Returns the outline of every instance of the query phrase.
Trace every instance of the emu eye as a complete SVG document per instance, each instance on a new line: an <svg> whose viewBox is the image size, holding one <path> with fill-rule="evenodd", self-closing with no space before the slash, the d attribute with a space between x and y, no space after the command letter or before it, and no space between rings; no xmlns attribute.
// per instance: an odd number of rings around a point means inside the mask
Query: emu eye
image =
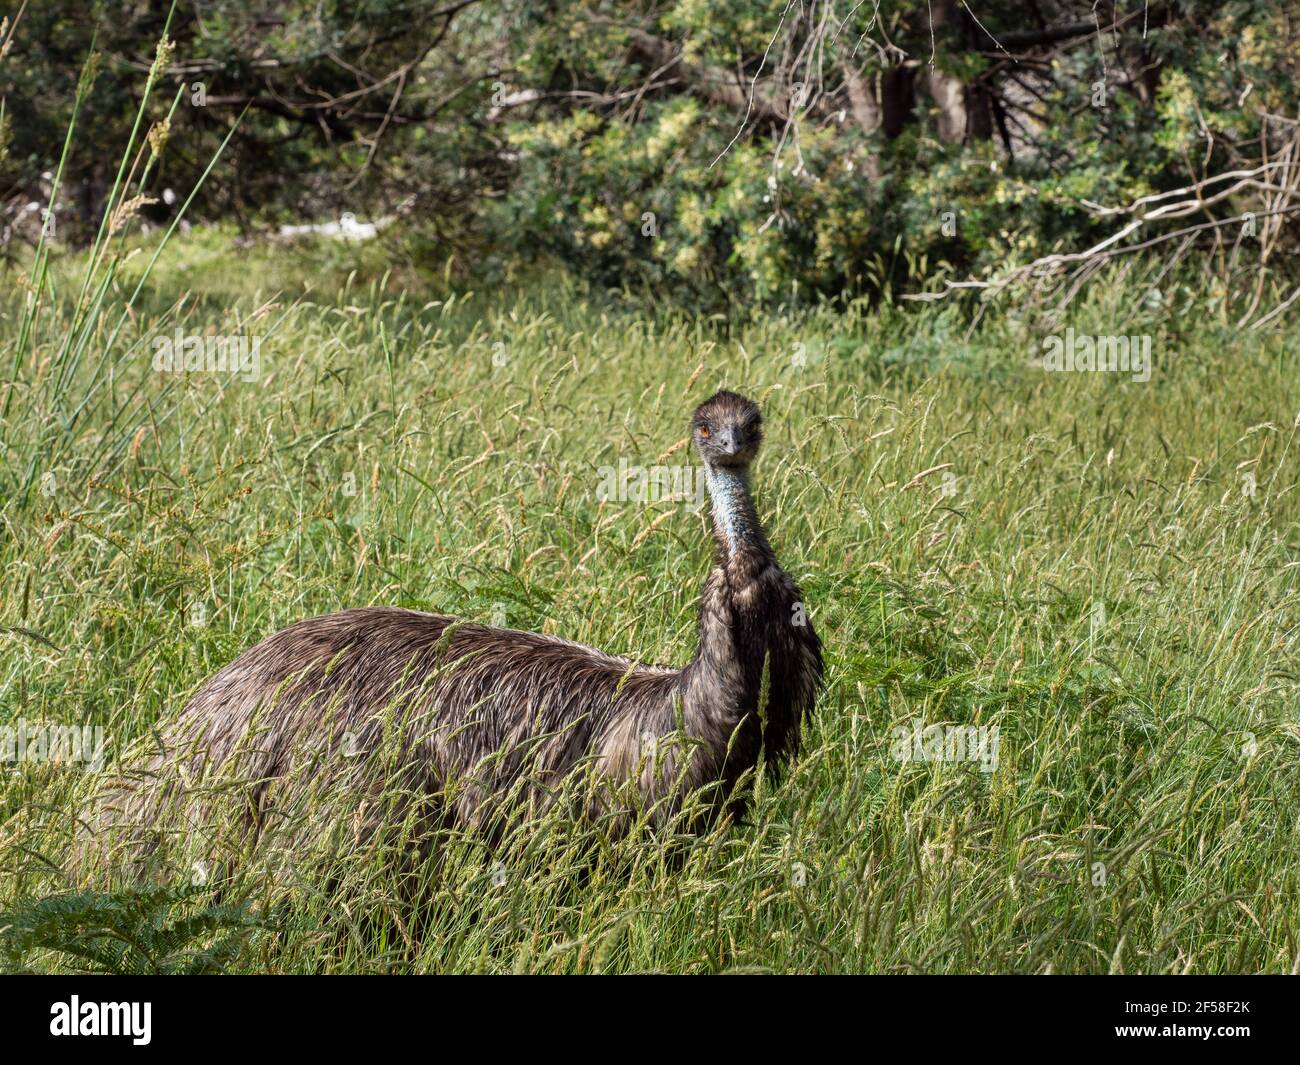
<svg viewBox="0 0 1300 1065"><path fill-rule="evenodd" d="M706 439L711 436L711 430L707 426L701 425L699 428L699 432L701 437Z"/></svg>

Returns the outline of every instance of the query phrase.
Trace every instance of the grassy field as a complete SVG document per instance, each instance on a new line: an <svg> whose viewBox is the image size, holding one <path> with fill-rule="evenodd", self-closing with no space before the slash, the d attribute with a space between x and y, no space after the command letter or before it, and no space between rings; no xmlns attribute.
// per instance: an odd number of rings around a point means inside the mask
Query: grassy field
<svg viewBox="0 0 1300 1065"><path fill-rule="evenodd" d="M750 820L693 842L676 865L648 832L584 858L569 826L552 819L496 857L458 843L455 859L421 871L432 899L412 916L386 854L363 840L332 869L304 863L288 893L249 874L239 893L266 921L227 961L233 971L388 972L510 971L1289 972L1300 969L1300 706L1298 692L1300 391L1295 328L1237 332L1208 295L1170 282L1149 299L1140 268L1104 279L1055 324L1008 301L974 326L951 306L851 306L789 315L742 306L726 319L690 317L652 300L587 291L561 276L521 276L492 291L456 294L384 271L373 248L234 248L227 233L199 230L172 243L124 314L149 254L94 274L76 318L85 259L55 261L52 287L15 367L24 292L8 283L0 348L5 407L0 512L0 721L102 725L112 761L241 649L300 617L367 603L403 605L554 633L646 660L684 663L693 649L695 600L711 556L705 517L676 501L599 500L600 467L690 464L685 425L692 406L722 385L760 400L769 430L755 485L778 557L802 584L827 652L828 682L799 759L776 785L760 785ZM0 908L69 887L59 870L73 811L96 775L73 764L11 764L0 799ZM149 340L180 326L189 333L263 335L259 380L155 373ZM1120 374L1043 373L1042 336L1069 325L1079 333L1151 335L1154 368L1146 384ZM897 733L937 723L997 728L996 768L972 760L900 760ZM22 958L34 970L67 967L68 955L42 948Z"/></svg>

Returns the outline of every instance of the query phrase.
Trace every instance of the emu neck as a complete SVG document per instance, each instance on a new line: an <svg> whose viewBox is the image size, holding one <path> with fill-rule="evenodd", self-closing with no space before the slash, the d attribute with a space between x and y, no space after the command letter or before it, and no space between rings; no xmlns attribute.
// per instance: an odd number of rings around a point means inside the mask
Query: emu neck
<svg viewBox="0 0 1300 1065"><path fill-rule="evenodd" d="M706 477L712 503L713 531L719 554L718 564L706 582L700 604L699 642L695 658L683 672L684 709L689 733L703 740L717 758L714 770L720 769L724 761L733 768L752 764L760 742L758 708L763 666L770 644L768 632L769 590L760 575L770 580L773 558L750 495L747 470L740 467L706 466ZM731 735L740 724L741 735Z"/></svg>
<svg viewBox="0 0 1300 1065"><path fill-rule="evenodd" d="M748 469L744 467L726 467L710 465L706 467L706 480L711 499L715 537L723 550L730 554L746 546L767 551L767 543L753 504L749 486Z"/></svg>

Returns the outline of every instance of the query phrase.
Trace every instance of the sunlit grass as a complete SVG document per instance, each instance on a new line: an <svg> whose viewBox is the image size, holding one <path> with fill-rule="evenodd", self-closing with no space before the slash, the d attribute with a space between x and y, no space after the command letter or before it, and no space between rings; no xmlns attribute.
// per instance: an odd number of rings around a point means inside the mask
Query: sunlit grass
<svg viewBox="0 0 1300 1065"><path fill-rule="evenodd" d="M236 249L228 232L174 236L115 340L116 312L83 325L85 358L54 395L51 359L71 322L81 260L55 258L48 300L13 388L0 465L0 719L104 725L114 754L143 737L236 652L295 619L347 606L392 603L551 632L652 661L685 662L694 641L694 603L710 554L704 518L677 505L598 502L601 465L689 462L685 422L692 406L722 384L760 399L769 431L755 483L779 558L803 585L828 653L828 684L799 760L776 787L764 786L747 825L717 830L670 861L661 835L585 848L594 832L551 818L495 856L459 839L412 872L360 839L332 863L304 863L290 889L247 871L238 891L276 916L234 967L297 971L1291 971L1300 963L1297 825L1300 814L1300 716L1297 712L1297 414L1296 334L1237 335L1199 312L1194 290L1148 315L1114 284L1071 312L1078 331L1152 334L1156 369L1147 385L1115 375L1050 375L1032 367L1046 325L1029 314L991 312L972 333L953 310L850 307L798 315L751 311L728 324L609 298L558 277L465 296L397 279L363 246ZM75 803L90 782L76 767L26 764L4 777L0 904L67 888L59 869ZM264 335L260 381L155 374L149 340L180 323L186 331ZM999 726L999 766L896 761L893 729L918 722ZM105 307L119 308L143 276L137 253L104 291ZM22 314L19 292L3 307L6 326ZM12 330L4 329L0 366L13 363ZM427 896L414 915L402 905L413 889Z"/></svg>

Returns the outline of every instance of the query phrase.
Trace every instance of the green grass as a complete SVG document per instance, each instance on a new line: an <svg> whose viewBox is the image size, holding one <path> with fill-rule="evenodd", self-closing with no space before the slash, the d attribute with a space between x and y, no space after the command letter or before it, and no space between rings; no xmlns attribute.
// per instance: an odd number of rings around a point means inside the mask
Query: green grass
<svg viewBox="0 0 1300 1065"><path fill-rule="evenodd" d="M586 831L552 816L495 856L457 839L442 859L401 874L389 848L359 839L329 863L302 863L289 886L250 869L236 894L275 919L228 966L245 971L487 971L1288 972L1300 968L1300 706L1297 681L1300 555L1297 330L1239 334L1196 293L1170 285L1157 311L1127 276L1111 275L1068 315L1077 332L1152 334L1156 369L1146 385L1114 375L1045 374L1031 365L1048 326L1029 310L990 311L973 331L954 308L847 307L796 314L744 310L727 323L587 290L561 276L522 277L499 291L457 294L385 272L374 248L234 249L223 232L196 230L164 252L119 333L112 332L149 256L129 256L102 288L101 310L73 325L84 259L59 257L9 395L0 462L0 719L103 725L113 754L141 740L236 652L298 618L348 606L391 603L547 631L648 660L683 663L692 652L695 599L711 557L704 518L677 505L598 502L601 465L683 463L689 410L719 385L747 391L763 403L769 436L755 474L760 506L782 564L802 583L827 653L828 683L797 763L759 792L748 824L717 829L670 861L663 838L644 831L591 853L574 843ZM0 794L0 908L70 888L59 870L74 810L95 778L72 765L12 766ZM149 338L182 322L189 331L264 333L261 381L165 377L150 370ZM895 760L892 730L918 722L998 726L999 765ZM16 291L1 308L0 367L13 365L23 302ZM413 876L430 897L415 915L400 904ZM32 969L60 969L66 958L51 948L23 960Z"/></svg>

